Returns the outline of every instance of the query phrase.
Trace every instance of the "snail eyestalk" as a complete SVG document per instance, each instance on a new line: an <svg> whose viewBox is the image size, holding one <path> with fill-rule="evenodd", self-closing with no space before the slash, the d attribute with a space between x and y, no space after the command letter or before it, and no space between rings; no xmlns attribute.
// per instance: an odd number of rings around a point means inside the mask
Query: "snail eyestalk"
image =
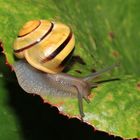
<svg viewBox="0 0 140 140"><path fill-rule="evenodd" d="M83 80L89 82L87 83L91 83L92 80L97 77L106 72L110 71L116 67L119 66L119 63L116 63L111 66L105 68L97 72L93 73L89 75L84 78L83 79Z"/></svg>

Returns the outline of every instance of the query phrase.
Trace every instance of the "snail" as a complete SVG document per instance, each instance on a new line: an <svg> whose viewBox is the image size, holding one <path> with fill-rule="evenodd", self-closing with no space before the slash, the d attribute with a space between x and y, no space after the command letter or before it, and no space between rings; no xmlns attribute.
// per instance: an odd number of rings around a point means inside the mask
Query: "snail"
<svg viewBox="0 0 140 140"><path fill-rule="evenodd" d="M96 77L103 73L112 69L117 65L115 64L106 68L82 78L78 78L68 74L62 72L67 62L71 57L74 51L75 45L75 40L74 35L70 27L64 24L50 21L46 20L34 20L26 23L19 32L17 39L14 41L13 50L16 57L20 59L13 66L15 71L18 82L22 89L28 93L33 93L37 94L41 96L47 95L58 96L64 96L77 97L78 101L79 112L82 120L85 115L83 109L83 99L88 103L90 102L89 98L90 92L92 88L97 87L97 83L93 83L92 80Z"/></svg>

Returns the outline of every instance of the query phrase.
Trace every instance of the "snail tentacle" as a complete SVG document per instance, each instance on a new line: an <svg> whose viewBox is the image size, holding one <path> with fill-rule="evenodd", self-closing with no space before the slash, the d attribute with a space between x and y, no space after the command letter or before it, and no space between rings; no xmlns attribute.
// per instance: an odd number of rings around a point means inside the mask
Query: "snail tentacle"
<svg viewBox="0 0 140 140"><path fill-rule="evenodd" d="M94 79L104 73L110 71L116 67L120 65L117 63L116 63L111 66L105 68L99 71L92 73L84 78L82 79L85 81L89 82L89 83Z"/></svg>

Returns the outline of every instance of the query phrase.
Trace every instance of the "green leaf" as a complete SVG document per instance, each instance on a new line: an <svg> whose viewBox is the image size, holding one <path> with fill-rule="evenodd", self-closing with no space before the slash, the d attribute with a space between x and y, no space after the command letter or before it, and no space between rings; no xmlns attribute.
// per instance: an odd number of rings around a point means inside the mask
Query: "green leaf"
<svg viewBox="0 0 140 140"><path fill-rule="evenodd" d="M49 19L63 22L71 26L76 36L76 49L74 54L84 64L76 62L67 73L82 77L90 73L94 70L97 70L116 62L120 60L121 66L105 76L110 78L115 77L122 79L120 80L111 82L101 85L97 88L92 90L92 93L90 97L91 102L90 104L84 103L84 110L86 115L84 120L100 130L105 131L114 135L123 137L124 138L131 138L140 137L140 121L139 117L140 113L140 86L140 61L139 56L140 52L139 43L140 34L139 30L140 24L140 1L136 0L119 1L89 0L74 1L70 0L65 1L61 0L59 2L56 0L43 0L39 1L35 0L31 0L27 1L23 0L17 1L19 0L0 0L0 19L1 23L0 28L0 39L2 40L5 54L9 63L12 64L15 62L12 51L12 44L19 30L26 21L34 19ZM49 97L42 97L51 104L58 106L61 112L72 117L78 115L77 98L59 98L48 96ZM2 64L0 69L5 66ZM5 91L1 92L5 94Z"/></svg>

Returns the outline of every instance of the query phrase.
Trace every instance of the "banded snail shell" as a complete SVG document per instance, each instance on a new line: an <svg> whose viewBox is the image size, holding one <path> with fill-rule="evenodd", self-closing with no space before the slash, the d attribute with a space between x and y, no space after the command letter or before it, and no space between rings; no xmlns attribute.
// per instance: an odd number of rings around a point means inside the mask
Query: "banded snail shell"
<svg viewBox="0 0 140 140"><path fill-rule="evenodd" d="M46 20L34 20L26 23L20 31L17 39L15 40L13 48L14 48L14 54L19 58L25 58L29 64L38 69L44 72L51 73L57 73L63 70L66 62L68 61L72 54L74 50L75 40L74 35L71 30L70 27L64 24L60 23L56 23Z"/></svg>

